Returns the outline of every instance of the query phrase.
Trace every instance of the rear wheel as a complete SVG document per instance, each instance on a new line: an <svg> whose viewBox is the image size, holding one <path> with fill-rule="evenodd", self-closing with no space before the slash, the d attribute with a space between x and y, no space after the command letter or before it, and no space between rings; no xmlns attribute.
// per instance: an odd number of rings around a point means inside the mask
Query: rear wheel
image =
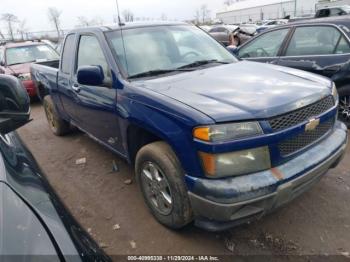
<svg viewBox="0 0 350 262"><path fill-rule="evenodd" d="M54 106L54 104L51 97L49 96L45 96L43 102L43 104L47 119L49 126L53 133L58 136L62 136L70 132L70 124L66 121L61 118L60 117L57 112Z"/></svg>
<svg viewBox="0 0 350 262"><path fill-rule="evenodd" d="M192 221L192 213L185 183L184 182L184 173L178 160L175 154L172 150L169 145L163 142L156 142L143 147L138 153L136 159L136 173L138 181L146 203L154 217L162 224L168 227L176 229L183 227Z"/></svg>

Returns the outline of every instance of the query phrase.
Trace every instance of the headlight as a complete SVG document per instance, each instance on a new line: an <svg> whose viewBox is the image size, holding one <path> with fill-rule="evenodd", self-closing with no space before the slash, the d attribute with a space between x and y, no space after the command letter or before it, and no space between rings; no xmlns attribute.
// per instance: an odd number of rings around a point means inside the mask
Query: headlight
<svg viewBox="0 0 350 262"><path fill-rule="evenodd" d="M193 134L194 138L205 141L210 142L219 142L245 138L259 135L264 133L263 132L258 122L244 122L242 123L238 123L218 125L209 126L205 127L201 127L195 128Z"/></svg>
<svg viewBox="0 0 350 262"><path fill-rule="evenodd" d="M333 81L332 88L332 95L334 98L335 103L337 104L339 99L339 97L337 89L335 84Z"/></svg>
<svg viewBox="0 0 350 262"><path fill-rule="evenodd" d="M222 177L242 175L261 171L266 170L271 168L271 164L269 151L268 147L261 147L242 151L220 154L210 154L202 152L199 153L203 168L205 172L208 177L217 178Z"/></svg>
<svg viewBox="0 0 350 262"><path fill-rule="evenodd" d="M21 81L26 81L31 80L31 76L30 73L27 73L23 74L19 74L18 77Z"/></svg>

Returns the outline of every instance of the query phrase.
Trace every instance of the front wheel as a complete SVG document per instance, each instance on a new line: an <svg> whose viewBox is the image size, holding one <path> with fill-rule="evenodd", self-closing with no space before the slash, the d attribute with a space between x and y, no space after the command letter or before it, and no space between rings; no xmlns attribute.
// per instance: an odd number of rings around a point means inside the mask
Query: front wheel
<svg viewBox="0 0 350 262"><path fill-rule="evenodd" d="M178 160L175 154L172 150L169 145L163 142L157 142L144 146L138 153L136 159L136 164L135 168L138 181L145 201L154 217L162 224L170 228L177 229L183 227L192 221L192 211L186 188L184 181L184 173Z"/></svg>

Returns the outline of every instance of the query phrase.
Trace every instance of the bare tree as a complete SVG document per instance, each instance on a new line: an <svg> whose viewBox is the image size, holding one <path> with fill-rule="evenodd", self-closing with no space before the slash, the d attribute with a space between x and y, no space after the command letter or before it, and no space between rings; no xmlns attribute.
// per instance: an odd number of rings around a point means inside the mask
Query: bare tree
<svg viewBox="0 0 350 262"><path fill-rule="evenodd" d="M2 33L0 29L0 37L3 39L5 39L4 35Z"/></svg>
<svg viewBox="0 0 350 262"><path fill-rule="evenodd" d="M102 17L98 16L95 17L90 21L91 25L98 26L102 26L104 23L104 21Z"/></svg>
<svg viewBox="0 0 350 262"><path fill-rule="evenodd" d="M196 10L196 12L194 16L195 20L195 23L198 24L200 23L200 11L198 10Z"/></svg>
<svg viewBox="0 0 350 262"><path fill-rule="evenodd" d="M202 5L200 8L200 14L203 25L210 17L210 11L207 6L208 5Z"/></svg>
<svg viewBox="0 0 350 262"><path fill-rule="evenodd" d="M22 35L21 36L21 39L24 40L24 36L28 31L28 29L26 25L26 21L25 19L20 21L19 20L18 30L18 34Z"/></svg>
<svg viewBox="0 0 350 262"><path fill-rule="evenodd" d="M124 18L125 22L133 22L134 20L134 15L131 11L127 9L128 10L124 10L122 14Z"/></svg>
<svg viewBox="0 0 350 262"><path fill-rule="evenodd" d="M6 14L2 14L1 19L2 20L7 24L8 33L12 41L13 39L14 41L14 30L15 24L19 22L18 17L13 14L9 13L4 13Z"/></svg>
<svg viewBox="0 0 350 262"><path fill-rule="evenodd" d="M53 25L55 28L57 32L58 37L60 37L60 28L61 24L60 17L62 13L63 12L54 7L50 7L49 9L48 7L48 17L50 21Z"/></svg>
<svg viewBox="0 0 350 262"><path fill-rule="evenodd" d="M83 16L79 16L78 18L77 16L78 23L78 27L87 27L91 25L89 20L85 17Z"/></svg>
<svg viewBox="0 0 350 262"><path fill-rule="evenodd" d="M195 15L195 19L197 24L204 24L209 18L210 20L210 11L207 6L208 5L202 5L198 10L197 8Z"/></svg>
<svg viewBox="0 0 350 262"><path fill-rule="evenodd" d="M160 19L163 21L164 21L168 20L167 15L164 13L163 12Z"/></svg>
<svg viewBox="0 0 350 262"><path fill-rule="evenodd" d="M233 0L225 0L224 3L225 6L229 6L233 4L235 1Z"/></svg>
<svg viewBox="0 0 350 262"><path fill-rule="evenodd" d="M79 16L78 18L77 16L78 23L77 27L82 27L95 26L99 25L99 26L104 24L104 20L100 17L98 17L98 16L90 20L87 18L83 16Z"/></svg>

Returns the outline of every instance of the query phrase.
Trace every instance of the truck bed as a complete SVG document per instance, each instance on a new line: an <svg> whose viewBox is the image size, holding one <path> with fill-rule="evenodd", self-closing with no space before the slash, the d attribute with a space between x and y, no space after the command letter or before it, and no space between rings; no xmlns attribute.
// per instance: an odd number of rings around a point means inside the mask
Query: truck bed
<svg viewBox="0 0 350 262"><path fill-rule="evenodd" d="M55 89L57 84L57 78L59 67L59 60L53 60L51 61L39 62L31 64L31 77L34 83L37 90L37 93L40 100L47 94L49 93L49 90Z"/></svg>
<svg viewBox="0 0 350 262"><path fill-rule="evenodd" d="M34 63L34 64L39 65L50 67L58 69L59 67L59 60L50 60L52 61L47 61Z"/></svg>

